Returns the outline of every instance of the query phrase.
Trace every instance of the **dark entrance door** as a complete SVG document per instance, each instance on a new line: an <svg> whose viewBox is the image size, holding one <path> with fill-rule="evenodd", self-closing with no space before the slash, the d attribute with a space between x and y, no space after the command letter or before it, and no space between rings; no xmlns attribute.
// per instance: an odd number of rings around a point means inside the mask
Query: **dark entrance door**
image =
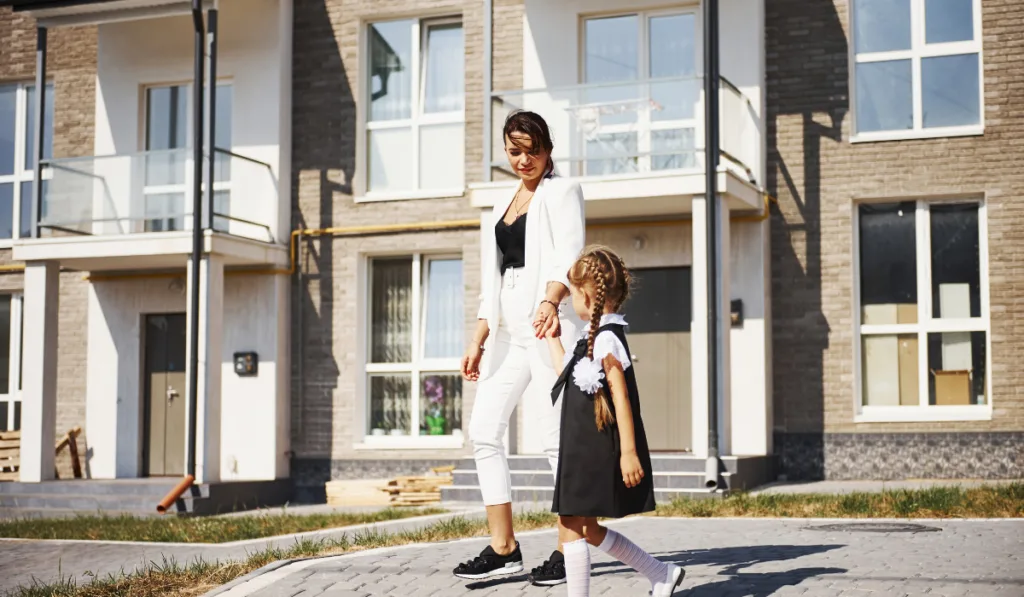
<svg viewBox="0 0 1024 597"><path fill-rule="evenodd" d="M145 471L148 476L182 476L185 470L186 418L186 318L184 314L162 314L145 316L145 441L144 459Z"/></svg>

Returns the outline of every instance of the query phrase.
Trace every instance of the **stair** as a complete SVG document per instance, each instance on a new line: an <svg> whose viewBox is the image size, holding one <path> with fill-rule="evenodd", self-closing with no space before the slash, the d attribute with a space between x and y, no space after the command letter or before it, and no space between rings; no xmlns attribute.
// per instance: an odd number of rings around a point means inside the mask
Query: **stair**
<svg viewBox="0 0 1024 597"><path fill-rule="evenodd" d="M656 500L661 503L677 498L689 498L698 499L722 497L730 492L751 489L775 480L774 458L770 456L722 457L723 469L722 473L723 491L713 493L705 487L705 459L686 454L653 454L652 459ZM526 455L512 455L508 457L511 473L513 502L550 503L554 490L554 476L545 457ZM441 488L442 502L448 503L477 502L481 500L475 461L469 458L461 460L453 474L453 485Z"/></svg>
<svg viewBox="0 0 1024 597"><path fill-rule="evenodd" d="M145 478L141 479L96 480L59 480L36 483L0 482L0 518L23 518L56 517L74 515L121 515L150 516L157 515L156 505L174 486L178 478ZM207 515L263 507L282 505L290 499L291 483L289 479L273 481L228 482L195 486L183 495L170 510L179 514L192 515Z"/></svg>

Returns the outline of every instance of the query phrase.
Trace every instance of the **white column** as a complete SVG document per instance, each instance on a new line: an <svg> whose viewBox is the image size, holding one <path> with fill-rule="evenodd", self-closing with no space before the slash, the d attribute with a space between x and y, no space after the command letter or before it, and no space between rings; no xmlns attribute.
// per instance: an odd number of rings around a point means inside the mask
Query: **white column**
<svg viewBox="0 0 1024 597"><path fill-rule="evenodd" d="M693 255L691 272L692 302L691 347L692 443L693 455L703 458L708 456L708 366L707 285L708 257L706 241L707 203L703 198L695 198L692 205L692 251ZM718 233L719 303L719 359L722 365L719 375L719 385L722 390L722 398L718 405L718 426L720 455L731 454L730 371L728 322L730 313L729 254L730 237L728 231L729 210L724 201L719 203Z"/></svg>
<svg viewBox="0 0 1024 597"><path fill-rule="evenodd" d="M205 255L201 261L200 274L200 288L198 374L196 483L210 483L220 481L220 456L222 357L224 274L223 258L216 255ZM187 314L189 329L191 329L191 318L195 316L190 309ZM191 262L189 262L189 280L191 284Z"/></svg>
<svg viewBox="0 0 1024 597"><path fill-rule="evenodd" d="M53 479L55 475L55 437L59 280L59 262L31 262L26 265L24 277L24 321L22 397L22 423L20 481L25 482L37 482Z"/></svg>

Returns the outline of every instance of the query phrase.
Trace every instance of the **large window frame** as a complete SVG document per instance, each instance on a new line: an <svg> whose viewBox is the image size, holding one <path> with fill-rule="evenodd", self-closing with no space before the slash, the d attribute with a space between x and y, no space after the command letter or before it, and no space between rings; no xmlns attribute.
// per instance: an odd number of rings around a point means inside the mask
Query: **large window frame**
<svg viewBox="0 0 1024 597"><path fill-rule="evenodd" d="M12 431L20 428L20 415L22 400L22 371L23 361L22 356L24 329L23 315L24 311L24 296L20 293L5 293L5 296L10 297L10 335L8 351L8 389L7 393L0 394L0 402L7 405L6 414L0 408L0 416L6 415L6 419L0 421L0 430Z"/></svg>
<svg viewBox="0 0 1024 597"><path fill-rule="evenodd" d="M140 91L141 114L139 132L140 149L147 155L141 164L144 168L141 192L143 197L141 218L146 231L191 231L192 219L186 216L191 213L194 169L192 165L192 151L187 151L192 147L193 131L193 103L192 82L166 82L143 85ZM150 149L149 128L152 115L150 109L150 96L154 90L180 88L180 101L184 101L185 121L185 136L182 146L169 149ZM214 193L214 213L212 219L215 231L228 231L229 221L219 216L230 216L230 210L232 183L230 170L231 158L218 154L213 187ZM180 152L186 156L180 167L183 177L180 181L167 184L149 184L147 174L151 159L157 162L161 153L168 156L173 152ZM181 196L182 212L169 209L149 210L148 197L171 196ZM232 119L234 111L234 88L232 79L226 78L217 80L218 99L224 89L230 90L231 96L230 110L228 114L218 113L218 122L225 118ZM216 138L217 147L230 150L233 145L233 139ZM204 157L202 189L206 194L206 172L208 158ZM209 131L209 102L204 107L204 121Z"/></svg>
<svg viewBox="0 0 1024 597"><path fill-rule="evenodd" d="M23 191L26 187L34 190L35 171L34 166L34 156L29 155L29 141L34 142L34 123L29 122L29 112L34 110L34 106L30 105L30 91L35 88L35 83L2 83L0 87L15 88L15 116L14 171L10 174L0 174L0 185L12 185L12 232L10 238L0 238L0 248L10 248L17 239L31 238L31 203L23 206ZM44 159L51 158L53 143L53 123L54 111L52 106L55 101L54 83L50 82L46 86L46 102L51 106L45 124L44 134L48 135L44 142ZM27 216L28 234L22 234L22 226ZM23 213L22 207L30 208L28 214Z"/></svg>
<svg viewBox="0 0 1024 597"><path fill-rule="evenodd" d="M465 277L465 256L457 252L395 252L363 255L360 265L361 324L359 330L360 358L362 371L357 388L361 413L356 419L360 427L355 430L356 441L354 448L358 450L399 449L455 449L464 447L466 433L464 427L468 424L463 411L461 415L463 428L457 433L446 435L419 435L423 420L421 414L422 389L420 381L423 374L460 375L461 357L424 358L429 290L429 266L432 261L459 260ZM373 362L371 328L373 320L373 265L375 260L389 260L410 258L412 265L411 311L413 319L410 327L411 343L411 361L390 363ZM376 436L371 433L371 377L388 374L409 375L412 381L410 388L410 431L414 434ZM462 387L463 401L466 387ZM462 326L460 336L465 333Z"/></svg>
<svg viewBox="0 0 1024 597"><path fill-rule="evenodd" d="M359 67L360 98L364 99L358 103L357 158L357 171L354 200L358 203L363 202L459 197L465 193L465 98L461 110L429 113L424 110L429 46L429 29L436 27L460 26L465 44L465 24L462 16L430 16L367 21L361 29L362 37ZM377 24L413 20L411 63L409 67L411 78L410 114L409 118L374 120L371 114L372 74L368 65L371 60L371 27ZM411 129L409 170L415 186L406 189L371 190L371 138L373 131ZM460 143L452 143L450 159L458 163L460 177L450 185L440 188L423 188L421 176L421 129L435 125L463 125ZM466 84L466 75L463 71L463 90Z"/></svg>
<svg viewBox="0 0 1024 597"><path fill-rule="evenodd" d="M950 197L933 199L890 199L853 203L853 279L854 399L855 423L886 422L926 422L991 420L993 411L988 226L986 200L976 197ZM917 323L902 323L882 325L862 324L860 205L901 203L910 200L915 206L915 233L917 308ZM972 204L978 206L978 240L980 316L968 318L933 318L931 208L935 206ZM985 403L965 405L930 405L928 337L931 333L983 332L985 336ZM901 336L916 335L918 346L918 404L897 406L865 405L863 338L871 336Z"/></svg>
<svg viewBox="0 0 1024 597"><path fill-rule="evenodd" d="M856 36L855 0L850 0L848 8L850 31L848 47L849 69L849 94L852 135L850 139L851 143L980 135L984 133L985 119L984 59L983 52L981 0L972 0L973 38L969 41L962 41L927 44L925 37L925 10L926 0L910 0L910 32L911 48L902 50L857 53ZM978 92L979 120L977 124L927 128L923 126L921 59L962 55L975 53L978 57ZM913 128L863 132L859 131L857 119L857 64L911 60L911 79Z"/></svg>
<svg viewBox="0 0 1024 597"><path fill-rule="evenodd" d="M695 73L702 73L703 47L702 10L698 5L674 8L638 10L582 15L579 22L579 80L582 85L588 85L587 22L596 20L635 16L637 20L637 85L641 87L643 81L656 81L651 76L651 21L656 18L686 15L694 18L695 25L694 32ZM636 171L642 173L662 171L697 171L703 168L702 156L697 151L693 163L676 168L653 168L652 163L653 136L660 132L693 131L695 147L701 147L704 136L704 124L702 115L704 111L703 88L702 84L692 118L683 118L659 120L652 119L650 110L639 109L637 122L633 124L605 124L600 126L601 135L626 135L636 132ZM585 159L578 169L582 175L595 176L587 172L590 160ZM586 141L581 140L581 148L586 148ZM593 158L597 162L604 161L600 156ZM682 154L685 163L687 154ZM652 84L643 85L649 89ZM587 154L585 149L580 153ZM626 79L623 84L630 83Z"/></svg>

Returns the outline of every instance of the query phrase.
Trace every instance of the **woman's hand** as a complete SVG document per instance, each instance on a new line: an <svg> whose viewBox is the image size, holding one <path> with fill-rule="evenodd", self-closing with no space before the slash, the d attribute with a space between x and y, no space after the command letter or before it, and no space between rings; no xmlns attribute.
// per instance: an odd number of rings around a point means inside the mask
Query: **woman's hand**
<svg viewBox="0 0 1024 597"><path fill-rule="evenodd" d="M480 373L479 368L483 354L483 350L479 343L474 342L469 345L461 362L461 373L464 380L473 382L478 381Z"/></svg>
<svg viewBox="0 0 1024 597"><path fill-rule="evenodd" d="M636 450L628 451L622 453L620 459L620 466L623 478L623 481L627 488L631 488L639 485L644 476L644 472L636 452Z"/></svg>
<svg viewBox="0 0 1024 597"><path fill-rule="evenodd" d="M533 326L535 333L536 339L543 339L553 334L556 336L560 333L560 321L558 316L556 307L546 300L538 306Z"/></svg>

